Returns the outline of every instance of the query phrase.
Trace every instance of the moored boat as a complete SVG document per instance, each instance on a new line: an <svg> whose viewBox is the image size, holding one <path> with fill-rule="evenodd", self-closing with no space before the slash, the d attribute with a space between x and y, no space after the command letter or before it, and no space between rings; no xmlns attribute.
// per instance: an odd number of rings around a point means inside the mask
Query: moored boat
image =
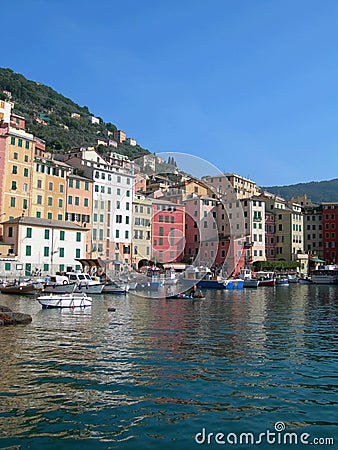
<svg viewBox="0 0 338 450"><path fill-rule="evenodd" d="M327 265L316 270L312 271L311 276L312 282L316 284L338 284L338 265Z"/></svg>
<svg viewBox="0 0 338 450"><path fill-rule="evenodd" d="M23 281L23 282L14 281L14 282L9 284L5 283L6 284L3 283L0 287L0 292L5 294L28 295L34 295L42 291L43 289L43 285L39 283L31 282L27 281L27 282Z"/></svg>
<svg viewBox="0 0 338 450"><path fill-rule="evenodd" d="M71 294L49 295L43 295L38 297L37 299L44 309L51 308L69 308L82 307L80 308L91 306L92 302L92 298L87 296L86 294L75 294Z"/></svg>
<svg viewBox="0 0 338 450"><path fill-rule="evenodd" d="M102 293L105 294L109 293L112 294L125 294L127 293L129 289L128 285L120 284L114 281L112 281L107 283L103 286L103 288Z"/></svg>
<svg viewBox="0 0 338 450"><path fill-rule="evenodd" d="M259 280L252 278L247 278L243 280L244 288L257 288L259 286L260 282Z"/></svg>
<svg viewBox="0 0 338 450"><path fill-rule="evenodd" d="M77 286L75 283L70 283L68 284L49 284L45 285L43 291L46 293L58 294L67 293L73 293Z"/></svg>

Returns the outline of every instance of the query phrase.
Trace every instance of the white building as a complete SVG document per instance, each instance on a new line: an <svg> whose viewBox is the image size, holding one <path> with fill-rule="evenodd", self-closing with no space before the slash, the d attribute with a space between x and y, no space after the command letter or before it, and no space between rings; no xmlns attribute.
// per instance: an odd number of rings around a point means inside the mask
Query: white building
<svg viewBox="0 0 338 450"><path fill-rule="evenodd" d="M3 227L3 240L7 243L13 245L13 253L23 265L24 274L28 276L32 273L38 271L43 275L52 274L58 271L67 271L81 268L80 263L76 260L85 256L86 229L71 222L20 216L2 223Z"/></svg>
<svg viewBox="0 0 338 450"><path fill-rule="evenodd" d="M8 102L0 100L0 121L3 120L4 122L9 124L10 122L11 110L14 105L12 102Z"/></svg>

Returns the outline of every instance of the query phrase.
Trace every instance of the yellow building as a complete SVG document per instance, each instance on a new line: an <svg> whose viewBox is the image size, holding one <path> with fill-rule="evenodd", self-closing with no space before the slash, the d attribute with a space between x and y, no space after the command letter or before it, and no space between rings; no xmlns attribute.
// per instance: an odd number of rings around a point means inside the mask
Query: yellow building
<svg viewBox="0 0 338 450"><path fill-rule="evenodd" d="M153 213L152 201L137 193L133 202L133 228L132 251L132 262L134 267L138 268L138 263L142 260L148 260L152 258L151 239L151 225Z"/></svg>
<svg viewBox="0 0 338 450"><path fill-rule="evenodd" d="M6 220L23 215L29 215L30 204L29 203L29 197L32 187L32 163L34 156L34 151L35 145L33 135L20 128L15 128L2 122L0 129L0 177L1 181L0 192L0 213Z"/></svg>
<svg viewBox="0 0 338 450"><path fill-rule="evenodd" d="M45 158L35 157L34 162L34 169L32 173L31 206L29 215L33 217L54 220L65 220L66 205L67 174L72 172L72 168L63 162Z"/></svg>

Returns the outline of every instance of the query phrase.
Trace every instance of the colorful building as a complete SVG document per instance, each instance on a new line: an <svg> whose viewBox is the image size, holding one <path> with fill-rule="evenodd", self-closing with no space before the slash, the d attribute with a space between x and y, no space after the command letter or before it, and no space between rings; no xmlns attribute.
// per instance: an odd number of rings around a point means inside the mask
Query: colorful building
<svg viewBox="0 0 338 450"><path fill-rule="evenodd" d="M152 200L140 194L135 194L133 205L133 214L132 259L133 267L138 269L141 261L144 262L152 259L152 237L151 232L152 228L151 226L153 215L153 211Z"/></svg>
<svg viewBox="0 0 338 450"><path fill-rule="evenodd" d="M85 238L86 230L82 227L67 221L50 220L30 217L21 217L2 222L5 241L12 245L13 253L23 264L23 274L29 276L33 273L38 273L42 275L52 274L58 271L69 271L81 268L76 259L84 257L85 251Z"/></svg>
<svg viewBox="0 0 338 450"><path fill-rule="evenodd" d="M338 237L337 233L338 229L338 203L334 202L322 202L323 214L323 234L324 260L329 264L338 264Z"/></svg>
<svg viewBox="0 0 338 450"><path fill-rule="evenodd" d="M185 234L185 209L183 205L160 199L153 199L152 241L153 245L153 259L159 262L178 262L182 260L184 254L185 242L184 236Z"/></svg>

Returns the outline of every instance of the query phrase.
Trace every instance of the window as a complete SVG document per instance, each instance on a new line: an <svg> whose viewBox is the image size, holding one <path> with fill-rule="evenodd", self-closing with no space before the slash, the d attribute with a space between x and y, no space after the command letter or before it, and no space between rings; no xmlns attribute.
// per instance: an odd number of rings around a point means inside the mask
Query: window
<svg viewBox="0 0 338 450"><path fill-rule="evenodd" d="M27 192L28 190L28 184L27 183L23 183L23 192Z"/></svg>
<svg viewBox="0 0 338 450"><path fill-rule="evenodd" d="M64 230L60 230L60 240L64 241L65 239L65 231Z"/></svg>
<svg viewBox="0 0 338 450"><path fill-rule="evenodd" d="M26 238L31 238L32 236L32 228L27 228L26 231Z"/></svg>
<svg viewBox="0 0 338 450"><path fill-rule="evenodd" d="M159 217L159 222L163 222L163 217L161 214Z"/></svg>
<svg viewBox="0 0 338 450"><path fill-rule="evenodd" d="M76 180L76 187L75 185L76 189L80 189L80 181L78 180Z"/></svg>
<svg viewBox="0 0 338 450"><path fill-rule="evenodd" d="M81 232L76 232L76 240L77 242L81 242Z"/></svg>
<svg viewBox="0 0 338 450"><path fill-rule="evenodd" d="M52 197L48 197L48 206L52 206L53 204L53 198Z"/></svg>
<svg viewBox="0 0 338 450"><path fill-rule="evenodd" d="M50 233L49 229L45 229L44 235L44 239L47 239L48 241L49 237L49 231Z"/></svg>
<svg viewBox="0 0 338 450"><path fill-rule="evenodd" d="M15 207L16 205L16 199L15 197L11 197L10 200L10 205L11 207Z"/></svg>
<svg viewBox="0 0 338 450"><path fill-rule="evenodd" d="M48 212L47 216L48 220L52 220L53 217L51 212Z"/></svg>
<svg viewBox="0 0 338 450"><path fill-rule="evenodd" d="M18 140L18 146L21 147L22 147L23 141L20 137Z"/></svg>
<svg viewBox="0 0 338 450"><path fill-rule="evenodd" d="M29 172L28 168L24 168L24 177L28 177L29 173Z"/></svg>
<svg viewBox="0 0 338 450"><path fill-rule="evenodd" d="M89 189L89 182L85 182L85 190L88 191Z"/></svg>
<svg viewBox="0 0 338 450"><path fill-rule="evenodd" d="M71 205L72 205L72 200L73 198L70 194L68 197L68 204Z"/></svg>
<svg viewBox="0 0 338 450"><path fill-rule="evenodd" d="M42 197L43 196L39 195L37 197L37 204L41 205L42 203Z"/></svg>
<svg viewBox="0 0 338 450"><path fill-rule="evenodd" d="M62 208L63 202L63 200L61 199L59 199L58 204L59 208Z"/></svg>
<svg viewBox="0 0 338 450"><path fill-rule="evenodd" d="M115 237L118 238L119 238L119 230L116 230Z"/></svg>
<svg viewBox="0 0 338 450"><path fill-rule="evenodd" d="M159 235L162 236L164 235L164 227L159 227Z"/></svg>
<svg viewBox="0 0 338 450"><path fill-rule="evenodd" d="M12 166L12 174L17 174L18 173L17 170L17 166Z"/></svg>
<svg viewBox="0 0 338 450"><path fill-rule="evenodd" d="M76 248L75 253L76 258L80 258L81 256L81 249L77 249Z"/></svg>
<svg viewBox="0 0 338 450"><path fill-rule="evenodd" d="M49 256L49 247L44 247L44 256L47 257Z"/></svg>
<svg viewBox="0 0 338 450"><path fill-rule="evenodd" d="M79 197L75 197L75 205L78 206L79 206Z"/></svg>
<svg viewBox="0 0 338 450"><path fill-rule="evenodd" d="M31 256L31 246L30 245L26 245L26 256Z"/></svg>
<svg viewBox="0 0 338 450"><path fill-rule="evenodd" d="M59 251L59 255L60 257L64 257L64 248L61 248L60 246Z"/></svg>
<svg viewBox="0 0 338 450"><path fill-rule="evenodd" d="M8 237L13 237L13 227L9 227L8 230Z"/></svg>
<svg viewBox="0 0 338 450"><path fill-rule="evenodd" d="M88 207L89 205L89 199L88 198L84 198L84 207Z"/></svg>
<svg viewBox="0 0 338 450"><path fill-rule="evenodd" d="M37 211L36 214L36 218L41 218L41 212Z"/></svg>
<svg viewBox="0 0 338 450"><path fill-rule="evenodd" d="M48 185L48 187L49 191L53 191L53 182L49 182Z"/></svg>
<svg viewBox="0 0 338 450"><path fill-rule="evenodd" d="M11 145L15 145L15 137L11 137Z"/></svg>
<svg viewBox="0 0 338 450"><path fill-rule="evenodd" d="M129 237L129 231L126 230L125 233L125 239L128 239Z"/></svg>
<svg viewBox="0 0 338 450"><path fill-rule="evenodd" d="M17 188L17 186L16 181L12 181L11 188L11 190L16 190Z"/></svg>
<svg viewBox="0 0 338 450"><path fill-rule="evenodd" d="M11 269L11 263L7 263L9 262L5 263L5 271L10 271Z"/></svg>

